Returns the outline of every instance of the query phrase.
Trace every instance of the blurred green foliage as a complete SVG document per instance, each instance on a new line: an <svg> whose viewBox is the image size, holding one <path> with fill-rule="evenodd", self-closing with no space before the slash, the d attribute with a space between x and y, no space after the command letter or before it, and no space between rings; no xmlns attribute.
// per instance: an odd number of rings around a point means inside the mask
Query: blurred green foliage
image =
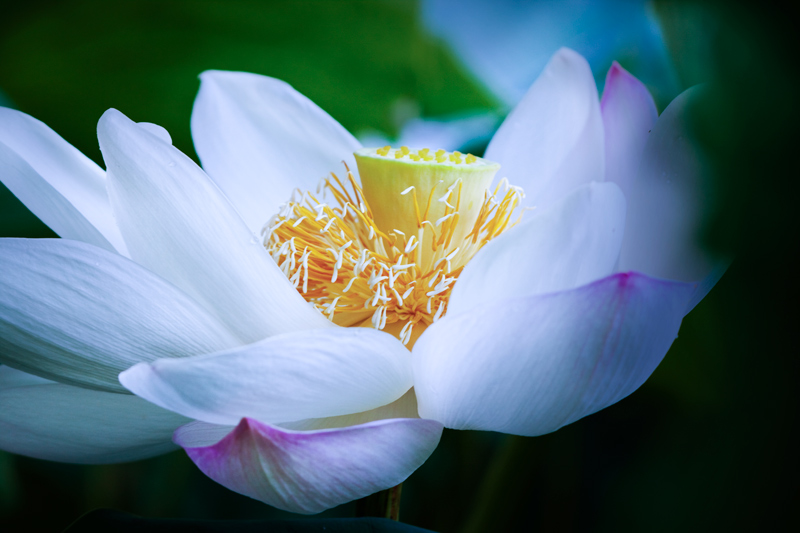
<svg viewBox="0 0 800 533"><path fill-rule="evenodd" d="M422 30L416 3L403 1L247 1L191 0L164 2L153 0L124 0L111 3L100 0L75 0L71 1L4 2L0 11L0 85L18 108L46 123L89 157L102 164L96 137L96 122L106 109L117 108L134 120L156 123L170 131L175 147L194 157L189 125L192 104L199 85L198 74L208 69L239 70L272 76L287 81L338 120L348 131L376 130L396 136L404 107L431 117L498 106L494 97L465 74L448 50ZM0 185L0 236L54 236Z"/></svg>
<svg viewBox="0 0 800 533"><path fill-rule="evenodd" d="M712 97L697 109L697 136L714 164L713 186L716 202L703 239L714 250L737 258L713 292L685 319L678 340L652 378L629 399L550 435L530 439L488 433L446 431L434 456L404 484L401 520L436 531L646 531L769 530L796 515L798 466L792 431L797 423L795 312L798 300L797 266L792 257L798 241L796 140L798 72L789 18L743 5L659 2L655 4L683 86L712 81ZM85 0L70 2L8 3L0 12L0 86L18 107L44 121L94 159L100 161L93 128L104 109L114 106L137 120L165 125L178 147L190 154L189 119L199 71L211 68L246 70L286 79L352 131L375 129L395 134L397 102L416 102L424 115L438 115L479 108L496 109L496 101L468 77L444 47L421 31L416 4L404 2L257 2L253 1L109 2ZM201 474L181 452L131 464L89 467L57 464L0 453L0 530L59 530L91 508L109 507L147 516L226 519L294 517L223 489ZM0 197L1 235L39 237L50 232L6 194ZM324 513L329 517L353 515L352 504Z"/></svg>

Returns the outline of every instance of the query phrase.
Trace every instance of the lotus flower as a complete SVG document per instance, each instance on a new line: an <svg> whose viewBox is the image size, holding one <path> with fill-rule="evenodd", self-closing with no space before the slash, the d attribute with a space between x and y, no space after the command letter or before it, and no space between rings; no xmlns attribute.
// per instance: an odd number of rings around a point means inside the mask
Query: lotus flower
<svg viewBox="0 0 800 533"><path fill-rule="evenodd" d="M655 369L676 337L682 318L706 294L720 274L693 240L703 205L699 187L702 168L686 132L685 111L693 92L681 94L660 117L644 85L615 64L609 73L601 102L587 62L573 51L560 49L491 141L484 158L430 149L365 149L333 119L282 81L249 73L205 72L192 116L192 132L203 170L172 146L168 132L153 124L133 122L114 109L104 113L97 128L105 172L40 122L15 110L0 109L0 173L4 183L63 239L3 239L0 243L0 362L0 448L57 462L100 463L137 460L181 446L204 473L232 490L286 510L311 514L400 483L425 461L437 445L443 428L489 430L531 436L548 433L616 402L637 389ZM498 168L506 180L486 189Z"/></svg>

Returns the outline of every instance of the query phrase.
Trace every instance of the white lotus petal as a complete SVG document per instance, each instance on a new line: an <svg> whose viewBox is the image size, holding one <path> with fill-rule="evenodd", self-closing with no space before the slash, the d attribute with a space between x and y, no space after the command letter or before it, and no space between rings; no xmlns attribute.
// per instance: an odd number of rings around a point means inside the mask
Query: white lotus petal
<svg viewBox="0 0 800 533"><path fill-rule="evenodd" d="M168 144L172 144L172 139L170 135L166 129L156 124L144 122L140 122L136 124L141 128L150 133L156 136L164 142Z"/></svg>
<svg viewBox="0 0 800 533"><path fill-rule="evenodd" d="M618 63L614 62L608 72L600 106L604 125L606 166L606 180L617 183L627 197L640 165L644 148L650 133L658 117L656 106L647 88L637 79L621 67Z"/></svg>
<svg viewBox="0 0 800 533"><path fill-rule="evenodd" d="M548 433L617 402L637 389L650 375L663 358L676 336L687 305L695 291L695 284L658 280L635 273L614 275L573 290L510 300L464 314L446 317L427 329L413 349L414 378L420 416L436 420L451 428L488 430L531 436Z"/></svg>
<svg viewBox="0 0 800 533"><path fill-rule="evenodd" d="M304 432L290 431L246 418L232 431L216 444L197 447L197 443L208 439L216 431L196 427L208 424L196 422L178 429L175 434L175 442L184 447L188 455L206 475L230 489L284 510L305 514L312 514L399 484L424 463L438 444L442 431L442 425L432 420L410 419L384 420L351 427Z"/></svg>
<svg viewBox="0 0 800 533"><path fill-rule="evenodd" d="M649 135L636 179L631 185L628 201L628 215L619 266L620 270L637 270L653 276L684 281L696 281L704 278L713 270L712 260L699 244L700 230L706 210L711 205L705 186L704 177L709 171L697 149L688 119L688 112L692 102L699 95L697 87L680 94L662 113Z"/></svg>
<svg viewBox="0 0 800 533"><path fill-rule="evenodd" d="M177 447L170 440L174 430L190 420L162 409L135 396L95 391L49 381L0 365L0 449L14 453L40 459L83 464L103 464L138 460L166 453Z"/></svg>
<svg viewBox="0 0 800 533"><path fill-rule="evenodd" d="M294 189L313 190L320 179L334 172L338 175L345 172L342 160L356 173L353 152L361 147L360 143L330 116L285 82L269 77L240 72L206 71L201 76L201 87L194 106L191 123L195 147L204 168L235 205L252 231L258 232L283 203L289 199Z"/></svg>
<svg viewBox="0 0 800 533"><path fill-rule="evenodd" d="M219 424L235 424L244 416L273 423L350 414L372 409L389 403L401 397L412 385L410 354L392 335L368 328L337 328L277 335L250 345L214 354L185 359L179 362L174 359L138 365L120 374L120 382L134 393L160 406L202 421Z"/></svg>
<svg viewBox="0 0 800 533"><path fill-rule="evenodd" d="M522 187L526 193L526 203L542 208L552 204L579 186L593 181L604 182L604 159L603 128L595 82L586 60L574 51L562 47L552 58L542 73L522 100L502 124L487 148L485 157L502 165L497 177L507 177L512 184Z"/></svg>
<svg viewBox="0 0 800 533"><path fill-rule="evenodd" d="M36 216L62 237L81 241L126 255L127 249L112 214L105 186L105 176L102 169L44 124L21 112L0 106L0 179Z"/></svg>
<svg viewBox="0 0 800 533"><path fill-rule="evenodd" d="M231 204L198 166L176 149L132 122L116 110L108 110L98 124L100 146L109 169L108 182L110 199L133 259L181 288L212 312L247 343L281 332L312 328L324 328L332 325L322 315L306 303L266 252L261 243L244 224Z"/></svg>
<svg viewBox="0 0 800 533"><path fill-rule="evenodd" d="M452 315L510 298L568 289L591 282L613 272L619 255L625 218L625 200L619 188L613 183L593 183L581 187L548 209L534 211L526 222L491 241L467 264L454 287L448 306L448 313Z"/></svg>
<svg viewBox="0 0 800 533"><path fill-rule="evenodd" d="M62 382L109 391L128 392L118 383L118 373L138 362L167 357L181 357L225 349L241 343L223 325L192 300L173 286L134 263L116 254L79 242L60 239L0 239L0 347L0 361L16 368Z"/></svg>

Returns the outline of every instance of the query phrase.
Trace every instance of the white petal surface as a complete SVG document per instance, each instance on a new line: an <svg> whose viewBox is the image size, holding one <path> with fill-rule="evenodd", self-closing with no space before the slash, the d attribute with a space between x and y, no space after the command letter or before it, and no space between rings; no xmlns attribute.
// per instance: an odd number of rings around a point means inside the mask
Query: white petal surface
<svg viewBox="0 0 800 533"><path fill-rule="evenodd" d="M636 273L614 275L577 289L557 293L510 300L473 312L445 318L428 328L413 349L414 376L420 416L436 420L451 428L488 430L530 436L548 433L617 402L637 389L650 375L663 358L676 336L687 305L696 285L652 279Z"/></svg>
<svg viewBox="0 0 800 533"><path fill-rule="evenodd" d="M108 183L111 202L133 259L175 284L205 306L246 342L252 342L280 332L329 327L331 323L304 301L264 249L260 242L244 224L232 205L202 170L186 156L157 136L138 126L116 110L108 110L97 125L100 145L109 170Z"/></svg>
<svg viewBox="0 0 800 533"><path fill-rule="evenodd" d="M662 113L649 135L636 179L631 185L628 201L628 215L619 266L620 270L637 270L653 276L684 281L700 280L707 276L713 268L711 260L699 244L699 234L705 211L711 204L705 187L704 176L709 171L695 145L688 117L689 107L700 89L695 88L680 94Z"/></svg>
<svg viewBox="0 0 800 533"><path fill-rule="evenodd" d="M658 117L657 110L653 99L646 87L637 79L614 61L606 77L605 87L600 105L604 125L605 143L606 180L616 182L627 197L630 193L630 189L639 167L646 141Z"/></svg>
<svg viewBox="0 0 800 533"><path fill-rule="evenodd" d="M138 362L167 357L181 357L220 350L241 344L226 328L196 303L173 286L134 263L120 256L83 243L60 239L0 239L0 340L0 361L16 368L62 382L109 391L127 392L118 382L118 373Z"/></svg>
<svg viewBox="0 0 800 533"><path fill-rule="evenodd" d="M603 127L596 86L589 66L585 59L572 50L562 48L555 54L522 100L502 124L487 148L485 157L502 165L497 177L507 177L512 184L523 187L526 194L526 204L542 208L552 204L577 187L592 181L604 181L604 167Z"/></svg>
<svg viewBox="0 0 800 533"><path fill-rule="evenodd" d="M343 161L355 172L353 152L361 147L360 143L329 115L285 82L269 77L240 72L206 71L201 76L201 87L193 109L191 124L195 147L205 170L228 196L253 232L258 232L283 203L287 201L296 187L303 191L315 189L320 179L334 172L338 175L345 173Z"/></svg>
<svg viewBox="0 0 800 533"><path fill-rule="evenodd" d="M385 420L346 428L304 432L286 430L244 418L239 425L221 441L210 446L194 447L193 433L207 439L211 433L196 427L203 423L193 423L176 430L175 442L185 448L188 455L206 475L232 490L284 510L305 514L312 514L399 484L424 463L438 444L442 431L442 425L432 420L410 419Z"/></svg>
<svg viewBox="0 0 800 533"><path fill-rule="evenodd" d="M588 283L612 273L618 260L625 220L625 200L619 188L613 183L593 183L581 187L547 209L534 211L527 221L488 243L466 266L455 285L448 306L448 314L452 315L510 298L564 290Z"/></svg>
<svg viewBox="0 0 800 533"><path fill-rule="evenodd" d="M49 381L0 365L0 449L34 458L82 464L103 464L138 460L166 453L177 447L171 442L171 437L176 428L188 422L186 418L162 409L134 396L95 391Z"/></svg>
<svg viewBox="0 0 800 533"><path fill-rule="evenodd" d="M236 424L244 416L272 423L349 414L372 409L391 402L402 396L412 385L410 353L391 335L368 328L336 328L278 335L247 346L214 354L181 360L164 360L135 366L119 375L120 382L137 395L165 408L205 422L220 424Z"/></svg>
<svg viewBox="0 0 800 533"><path fill-rule="evenodd" d="M21 112L0 106L0 179L36 216L63 238L78 240L126 255L126 248L112 213L105 186L105 174L102 169L43 123Z"/></svg>

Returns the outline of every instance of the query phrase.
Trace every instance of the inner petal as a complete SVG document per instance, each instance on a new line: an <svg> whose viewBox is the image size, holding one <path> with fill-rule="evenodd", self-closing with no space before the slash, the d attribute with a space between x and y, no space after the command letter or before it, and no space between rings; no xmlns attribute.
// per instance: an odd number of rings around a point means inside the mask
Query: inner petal
<svg viewBox="0 0 800 533"><path fill-rule="evenodd" d="M348 167L345 180L333 173L321 181L315 192L298 190L263 229L263 243L281 269L306 300L335 323L342 326L369 326L392 333L410 348L424 329L444 315L453 285L466 264L482 246L517 223L510 218L523 196L522 190L503 179L493 191L487 189L500 165L469 154L402 147L396 149L386 148L365 148L355 153L363 186L358 184Z"/></svg>

